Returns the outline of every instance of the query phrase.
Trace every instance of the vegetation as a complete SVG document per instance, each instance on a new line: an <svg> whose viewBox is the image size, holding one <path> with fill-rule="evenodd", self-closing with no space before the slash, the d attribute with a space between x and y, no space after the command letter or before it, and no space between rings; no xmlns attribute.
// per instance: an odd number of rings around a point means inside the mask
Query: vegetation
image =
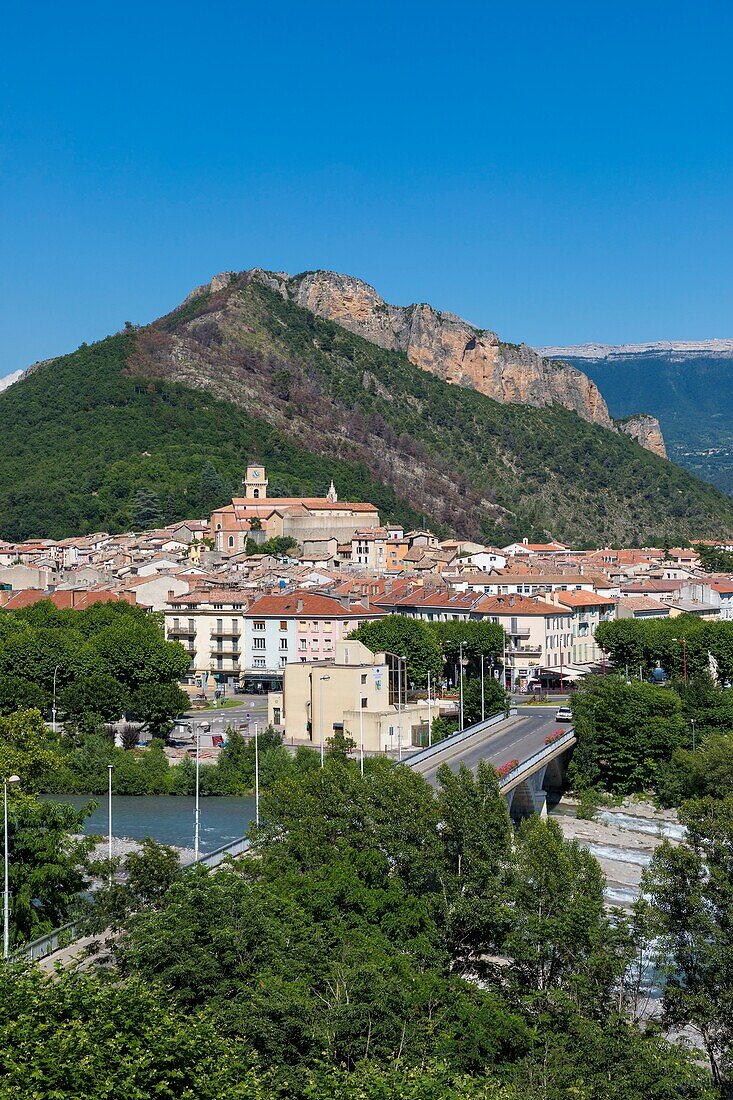
<svg viewBox="0 0 733 1100"><path fill-rule="evenodd" d="M627 437L592 425L565 409L502 405L472 390L452 386L410 364L404 353L388 352L286 301L264 286L243 276L219 294L202 296L145 329L125 332L44 365L0 395L4 432L0 468L0 503L4 537L65 536L102 528L116 530L203 514L227 501L248 459L266 462L272 493L323 495L332 475L343 498L373 500L384 518L416 526L426 517L436 529L495 539L551 533L570 542L683 539L701 531L725 533L733 524L733 506L724 496L638 446ZM187 348L186 364L172 368L171 343L177 337Z"/></svg>
<svg viewBox="0 0 733 1100"><path fill-rule="evenodd" d="M50 714L55 700L59 716L69 728L93 729L101 722L117 721L125 714L157 736L164 736L172 727L172 720L186 709L189 699L176 683L188 668L190 658L181 644L165 641L160 616L150 616L141 609L123 601L95 604L82 611L56 609L51 601L43 601L20 611L0 611L0 714L9 714L20 708L34 707Z"/></svg>
<svg viewBox="0 0 733 1100"><path fill-rule="evenodd" d="M733 680L733 623L719 620L705 621L694 615L682 615L677 617L648 620L621 619L600 624L596 631L596 641L609 654L614 667L636 676L640 669L645 679L658 664L671 680L682 681L687 677L688 681L712 674L721 684Z"/></svg>
<svg viewBox="0 0 733 1100"><path fill-rule="evenodd" d="M701 565L705 571L712 573L719 572L728 573L733 572L733 553L719 546L711 546L703 544L697 544L695 549L699 556Z"/></svg>

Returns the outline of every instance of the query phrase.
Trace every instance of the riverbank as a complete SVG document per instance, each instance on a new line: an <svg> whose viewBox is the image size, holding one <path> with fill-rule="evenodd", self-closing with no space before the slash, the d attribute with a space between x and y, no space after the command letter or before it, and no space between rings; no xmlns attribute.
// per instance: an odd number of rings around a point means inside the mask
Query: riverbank
<svg viewBox="0 0 733 1100"><path fill-rule="evenodd" d="M649 802L627 799L618 806L599 809L592 821L575 817L578 801L565 795L550 815L559 823L565 837L576 840L598 859L606 880L606 898L609 904L629 907L639 894L642 874L650 862L655 849L666 839L679 842L684 836L684 827L680 825L675 810L659 810Z"/></svg>

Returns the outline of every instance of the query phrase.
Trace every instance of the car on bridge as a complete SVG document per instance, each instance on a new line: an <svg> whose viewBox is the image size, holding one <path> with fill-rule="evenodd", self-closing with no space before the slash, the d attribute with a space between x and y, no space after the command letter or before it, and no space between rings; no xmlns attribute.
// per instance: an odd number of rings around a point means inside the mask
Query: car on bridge
<svg viewBox="0 0 733 1100"><path fill-rule="evenodd" d="M573 719L572 709L568 706L562 706L558 708L554 719L559 722L571 722Z"/></svg>

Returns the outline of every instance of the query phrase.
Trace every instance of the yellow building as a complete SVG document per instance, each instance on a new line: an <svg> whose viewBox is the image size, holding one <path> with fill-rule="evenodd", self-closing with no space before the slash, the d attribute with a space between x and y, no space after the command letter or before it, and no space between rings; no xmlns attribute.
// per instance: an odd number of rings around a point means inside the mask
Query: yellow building
<svg viewBox="0 0 733 1100"><path fill-rule="evenodd" d="M363 741L365 752L406 752L427 744L429 718L437 715L436 705L425 702L406 704L407 677L403 666L401 686L398 674L399 659L391 654L373 653L359 641L349 640L336 643L335 662L290 663L285 666L283 692L268 695L268 722L284 730L285 738L309 742L318 748L338 731L353 739L358 751Z"/></svg>

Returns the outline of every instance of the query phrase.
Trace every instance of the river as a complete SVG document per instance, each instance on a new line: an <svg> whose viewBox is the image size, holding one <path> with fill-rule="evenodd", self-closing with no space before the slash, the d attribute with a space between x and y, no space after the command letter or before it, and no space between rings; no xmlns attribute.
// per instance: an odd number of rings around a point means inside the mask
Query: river
<svg viewBox="0 0 733 1100"><path fill-rule="evenodd" d="M194 798L167 796L116 796L112 800L112 836L137 840L150 837L159 842L185 849L192 849L194 841ZM255 804L253 797L212 797L200 798L200 848L203 853L207 853L243 836L254 818ZM107 836L107 798L102 796L55 795L47 797L49 801L70 803L79 809L94 800L99 804L85 822L84 834Z"/></svg>

